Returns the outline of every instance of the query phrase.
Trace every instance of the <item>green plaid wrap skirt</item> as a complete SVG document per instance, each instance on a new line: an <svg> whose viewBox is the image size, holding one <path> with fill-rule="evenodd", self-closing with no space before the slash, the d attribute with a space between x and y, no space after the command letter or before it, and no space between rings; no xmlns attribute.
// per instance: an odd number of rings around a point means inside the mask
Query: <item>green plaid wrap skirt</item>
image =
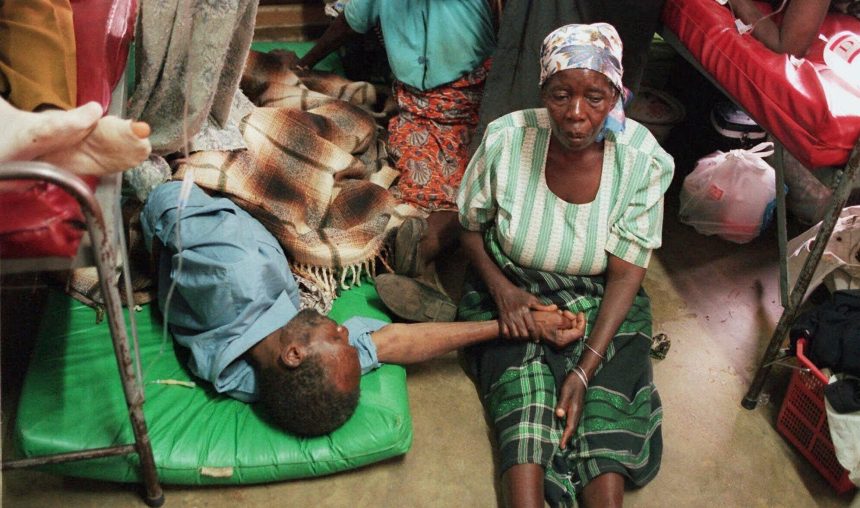
<svg viewBox="0 0 860 508"><path fill-rule="evenodd" d="M485 408L494 424L502 471L516 464L533 463L545 467L545 499L553 506L575 506L576 496L589 481L602 473L615 472L624 476L629 484L642 487L658 473L662 452L662 408L659 395L653 383L649 354L652 321L649 297L641 290L606 352L606 358L590 382L581 419L567 450L558 447L564 423L554 415L558 388L577 363L585 348L581 340L560 351L543 344L497 340L469 348L467 356ZM503 254L491 229L485 236L485 248L511 281L544 301L575 312L583 311L588 319L587 333L593 327L604 290L604 277L568 276L519 267ZM458 314L462 320L484 320L497 318L497 309L483 282L474 274L466 283Z"/></svg>

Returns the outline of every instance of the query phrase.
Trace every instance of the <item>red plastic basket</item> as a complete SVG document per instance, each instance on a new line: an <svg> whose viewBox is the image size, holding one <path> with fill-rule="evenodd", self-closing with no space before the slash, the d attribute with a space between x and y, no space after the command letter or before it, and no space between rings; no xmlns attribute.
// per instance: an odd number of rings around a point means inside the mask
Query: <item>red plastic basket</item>
<svg viewBox="0 0 860 508"><path fill-rule="evenodd" d="M854 484L849 480L847 471L841 466L836 457L827 422L823 391L825 384L817 377L812 374L796 369L792 374L788 389L779 412L777 423L777 431L797 448L824 477L837 493L844 494L855 488Z"/></svg>

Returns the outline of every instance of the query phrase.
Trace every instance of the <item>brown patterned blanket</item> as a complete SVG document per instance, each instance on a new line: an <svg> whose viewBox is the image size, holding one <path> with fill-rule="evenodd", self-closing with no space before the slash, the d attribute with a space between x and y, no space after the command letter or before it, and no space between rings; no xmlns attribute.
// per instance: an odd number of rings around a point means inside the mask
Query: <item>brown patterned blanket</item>
<svg viewBox="0 0 860 508"><path fill-rule="evenodd" d="M363 274L374 275L376 259L384 260L386 236L407 217L421 212L392 198L387 189L399 174L389 165L382 130L374 121L390 112L377 104L389 105L369 83L353 82L332 74L311 72L298 75L284 66L282 55L250 52L241 83L242 90L258 107L249 107L239 125L248 150L196 152L178 166L173 179L181 179L191 170L198 186L227 195L264 224L283 245L300 286L303 304L327 313L338 289L358 283ZM148 255L140 238L137 216L142 204L135 202L123 209L125 227L128 231L133 299L136 304L146 303L155 296ZM71 296L97 308L103 303L95 268L84 268L59 278Z"/></svg>
<svg viewBox="0 0 860 508"><path fill-rule="evenodd" d="M239 126L249 150L230 152L203 151L194 153L177 168L174 178L181 179L191 170L198 186L226 195L263 223L281 243L295 272L311 281L333 298L337 288L356 283L363 274L373 274L376 260L383 256L386 236L408 216L421 214L415 208L398 202L387 190L398 174L389 166L381 129L373 118L385 113L373 111L378 96L370 83L352 82L334 75L311 72L299 75L280 65L278 57L270 58L251 53L242 81L243 89L258 107L242 119Z"/></svg>

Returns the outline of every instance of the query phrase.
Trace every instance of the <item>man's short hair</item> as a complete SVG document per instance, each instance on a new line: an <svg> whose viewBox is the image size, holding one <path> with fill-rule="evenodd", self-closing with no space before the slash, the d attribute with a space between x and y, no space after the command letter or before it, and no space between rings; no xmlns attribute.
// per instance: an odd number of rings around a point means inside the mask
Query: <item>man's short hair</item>
<svg viewBox="0 0 860 508"><path fill-rule="evenodd" d="M261 370L259 386L261 401L275 424L291 433L302 436L317 436L327 434L344 424L356 409L360 394L358 386L349 392L343 392L332 382L331 373L325 372L319 354L312 353L306 356L298 367L292 368L281 366ZM323 323L326 318L314 311L305 309L298 314L286 325L284 332L294 340L308 342L313 329Z"/></svg>

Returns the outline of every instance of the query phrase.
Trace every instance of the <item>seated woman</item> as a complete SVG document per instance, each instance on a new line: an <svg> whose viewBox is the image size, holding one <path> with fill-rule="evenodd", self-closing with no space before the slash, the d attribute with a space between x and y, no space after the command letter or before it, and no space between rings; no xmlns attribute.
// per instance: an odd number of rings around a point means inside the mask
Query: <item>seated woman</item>
<svg viewBox="0 0 860 508"><path fill-rule="evenodd" d="M401 296L404 289L396 277L383 277L376 282L380 297L392 312L405 319L416 321L444 321L454 319L456 308L450 298L430 288L442 289L435 275L434 258L456 247L459 232L455 200L458 187L469 158L469 144L477 122L484 81L489 70L489 57L496 46L491 3L485 0L436 1L351 0L344 8L343 13L327 30L312 49L298 61L298 66L309 68L355 33L366 33L379 24L390 66L395 79L394 92L399 112L388 124L388 147L400 176L392 190L395 196L427 213L427 219L408 218L398 230L394 243L393 269L399 274L422 279L428 286L422 287L440 301L433 309L418 305L404 305ZM413 291L411 301L421 301ZM406 284L408 291L417 286Z"/></svg>
<svg viewBox="0 0 860 508"><path fill-rule="evenodd" d="M615 28L605 23L563 26L546 37L542 46L540 83L545 109L519 110L491 123L464 176L458 199L462 243L479 279L467 281L459 316L470 321L498 315L503 336L534 335L535 324L527 310L550 304L587 314L587 339L558 350L538 343L496 341L471 348L469 355L483 403L494 423L508 503L519 506L571 505L577 495L588 506L620 506L625 482L641 486L653 479L659 468L662 450L660 398L652 382L650 359L651 316L649 299L641 288L652 250L660 246L664 193L671 180L675 163L643 126L623 116L623 99L629 92L622 86L621 43Z"/></svg>

